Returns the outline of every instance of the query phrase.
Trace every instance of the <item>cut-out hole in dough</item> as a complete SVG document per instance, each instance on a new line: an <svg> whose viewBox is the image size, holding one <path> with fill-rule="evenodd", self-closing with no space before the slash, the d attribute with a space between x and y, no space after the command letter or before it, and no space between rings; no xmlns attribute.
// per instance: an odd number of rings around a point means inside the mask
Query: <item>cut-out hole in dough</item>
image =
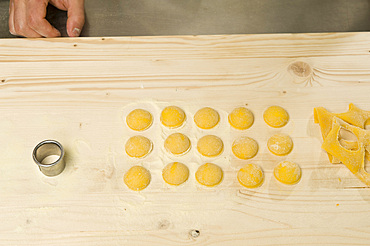
<svg viewBox="0 0 370 246"><path fill-rule="evenodd" d="M343 128L341 128L339 132L339 142L341 146L349 150L354 151L358 150L358 139L355 134L348 130Z"/></svg>

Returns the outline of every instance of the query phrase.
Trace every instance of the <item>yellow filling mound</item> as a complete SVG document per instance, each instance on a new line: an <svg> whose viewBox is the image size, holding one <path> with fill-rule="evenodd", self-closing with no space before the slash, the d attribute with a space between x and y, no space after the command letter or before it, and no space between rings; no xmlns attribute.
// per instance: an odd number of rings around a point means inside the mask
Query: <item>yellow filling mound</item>
<svg viewBox="0 0 370 246"><path fill-rule="evenodd" d="M198 140L197 147L198 152L204 156L209 157L213 157L217 156L221 154L223 150L223 143L221 139L216 136L212 135L206 135Z"/></svg>
<svg viewBox="0 0 370 246"><path fill-rule="evenodd" d="M240 137L234 141L232 147L232 151L237 158L244 159L248 159L252 158L257 154L258 150L258 144L254 139L247 137Z"/></svg>
<svg viewBox="0 0 370 246"><path fill-rule="evenodd" d="M195 175L197 181L202 185L210 187L218 185L222 180L223 176L223 172L221 168L218 166L214 164L210 163L206 163L199 167Z"/></svg>
<svg viewBox="0 0 370 246"><path fill-rule="evenodd" d="M134 166L128 170L124 176L124 182L131 190L138 191L145 189L149 184L151 180L151 176L149 171L143 167L139 166Z"/></svg>
<svg viewBox="0 0 370 246"><path fill-rule="evenodd" d="M189 175L189 170L187 166L181 163L177 162L174 162L169 164L164 168L162 172L162 176L165 182L171 185L179 185L183 183L188 179Z"/></svg>
<svg viewBox="0 0 370 246"><path fill-rule="evenodd" d="M274 175L276 179L282 183L286 184L291 185L298 183L301 177L301 168L295 163L288 161L283 161L278 164L274 169Z"/></svg>
<svg viewBox="0 0 370 246"><path fill-rule="evenodd" d="M126 118L126 122L129 128L136 131L142 131L148 129L151 125L153 121L153 119L151 113L143 109L135 109L128 114Z"/></svg>
<svg viewBox="0 0 370 246"><path fill-rule="evenodd" d="M263 171L262 170L258 165L252 164L247 164L239 170L237 176L237 178L240 184L248 188L254 188L258 187L263 183L264 179Z"/></svg>
<svg viewBox="0 0 370 246"><path fill-rule="evenodd" d="M146 137L137 135L130 138L128 140L125 145L125 150L127 154L131 157L142 158L149 154L151 152L152 148L152 142L147 138Z"/></svg>
<svg viewBox="0 0 370 246"><path fill-rule="evenodd" d="M186 153L190 148L191 147L191 143L189 139L186 135L179 133L174 133L167 137L167 138L164 143L164 146L166 150L175 155L178 155Z"/></svg>
<svg viewBox="0 0 370 246"><path fill-rule="evenodd" d="M244 130L250 128L252 125L254 121L254 117L252 112L248 109L243 107L238 107L240 108L236 108L229 114L228 119L230 125L236 129L240 130Z"/></svg>
<svg viewBox="0 0 370 246"><path fill-rule="evenodd" d="M176 128L182 126L185 121L186 117L185 113L181 108L174 106L169 106L162 110L160 118L162 124L167 127L172 128Z"/></svg>
<svg viewBox="0 0 370 246"><path fill-rule="evenodd" d="M284 134L276 134L269 138L269 139L267 143L267 146L271 153L276 154L274 155L282 156L286 155L290 153L293 147L293 142L291 138L288 135Z"/></svg>
<svg viewBox="0 0 370 246"><path fill-rule="evenodd" d="M279 128L284 126L288 123L289 119L289 116L286 110L279 106L271 106L267 109L266 109L263 115L264 121L270 126L275 128Z"/></svg>
<svg viewBox="0 0 370 246"><path fill-rule="evenodd" d="M211 108L207 107L206 107L197 111L195 115L194 116L194 121L197 126L202 129L210 129L214 127L218 124L220 116L219 115L217 111Z"/></svg>

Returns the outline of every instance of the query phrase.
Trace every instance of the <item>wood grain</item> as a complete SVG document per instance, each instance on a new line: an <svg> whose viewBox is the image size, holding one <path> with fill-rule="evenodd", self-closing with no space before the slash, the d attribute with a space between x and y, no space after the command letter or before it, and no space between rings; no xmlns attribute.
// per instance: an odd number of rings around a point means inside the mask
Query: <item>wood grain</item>
<svg viewBox="0 0 370 246"><path fill-rule="evenodd" d="M370 245L370 191L343 166L330 164L321 146L319 127L313 123L313 107L322 106L333 112L345 112L351 102L363 109L370 110L370 33L333 33L325 34L194 36L55 39L0 39L0 245ZM142 133L154 142L153 152L146 158L140 161L129 159L124 153L124 143L134 132L127 128L123 119L130 110L139 107L147 108L154 116L153 127ZM188 118L185 128L179 129L190 137L193 147L184 157L174 158L164 152L163 143L166 136L175 131L164 129L159 122L160 110L169 105L176 105L183 108ZM43 176L31 159L33 146L45 139L56 139L65 146L67 167L61 175L51 178ZM206 189L196 183L194 174L198 166L205 161L211 161L221 166L226 174L220 186ZM236 172L244 163L254 162L263 168L266 180L258 189L243 189L236 181ZM283 186L274 179L272 172L275 165L285 159L297 162L302 167L302 180L295 186ZM131 192L123 183L123 174L134 164L145 165L152 174L152 183L142 192ZM169 161L185 161L190 170L191 177L184 185L174 188L164 184L161 175L162 169ZM201 158L194 148L198 139L205 134L215 134L223 139L225 146L224 154L214 159ZM250 161L238 161L230 152L232 140L243 135L256 139L260 147L259 153ZM233 109L245 105L255 114L255 124L246 131L231 130L227 122L227 114ZM216 129L205 131L198 130L191 119L196 111L205 105L219 110L221 123ZM266 144L268 138L277 131L289 134L294 142L294 150L286 157L277 157L269 153ZM291 120L283 129L272 129L263 122L262 115L266 107L277 104L289 111ZM191 230L199 230L199 237L191 236Z"/></svg>

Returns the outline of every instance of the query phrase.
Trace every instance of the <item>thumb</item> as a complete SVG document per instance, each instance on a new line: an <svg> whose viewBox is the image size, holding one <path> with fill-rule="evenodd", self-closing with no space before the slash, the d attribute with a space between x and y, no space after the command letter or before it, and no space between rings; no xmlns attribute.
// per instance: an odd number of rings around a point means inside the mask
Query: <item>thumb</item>
<svg viewBox="0 0 370 246"><path fill-rule="evenodd" d="M76 37L80 36L80 34L85 22L84 4L84 0L70 0L68 4L68 10L67 8L68 13L67 26L67 30L68 36L72 37Z"/></svg>

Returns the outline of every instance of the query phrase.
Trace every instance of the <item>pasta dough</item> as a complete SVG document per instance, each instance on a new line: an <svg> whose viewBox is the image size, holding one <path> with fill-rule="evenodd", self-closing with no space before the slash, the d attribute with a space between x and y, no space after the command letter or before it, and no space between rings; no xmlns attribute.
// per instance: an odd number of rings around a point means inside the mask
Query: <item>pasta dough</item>
<svg viewBox="0 0 370 246"><path fill-rule="evenodd" d="M213 109L208 107L201 108L203 109L198 110L194 116L194 121L197 126L202 129L210 129L216 126L218 123L220 119L220 117L217 111Z"/></svg>
<svg viewBox="0 0 370 246"><path fill-rule="evenodd" d="M183 125L185 121L186 117L185 112L180 108L176 106L169 106L162 110L160 118L162 124L167 127L172 128L177 128Z"/></svg>
<svg viewBox="0 0 370 246"><path fill-rule="evenodd" d="M279 156L283 156L289 154L292 150L293 146L293 142L289 135L283 134L276 134L269 138L269 139L267 143L267 146L271 153L272 153Z"/></svg>
<svg viewBox="0 0 370 246"><path fill-rule="evenodd" d="M286 184L291 185L298 183L301 178L301 170L298 164L288 161L281 161L274 169L274 175L276 179L282 183Z"/></svg>
<svg viewBox="0 0 370 246"><path fill-rule="evenodd" d="M327 135L328 135L332 128L334 116L347 122L350 124L358 127L364 129L367 121L370 117L370 111L361 110L357 107L351 103L347 112L338 114L332 113L328 111L322 107L318 107L314 109L314 121L320 125L321 133L324 141ZM328 153L329 161L334 164L341 162L336 158ZM369 160L370 158L367 154ZM370 151L365 152L368 153Z"/></svg>
<svg viewBox="0 0 370 246"><path fill-rule="evenodd" d="M236 108L229 114L228 119L229 122L232 127L239 130L245 130L251 127L254 121L254 117L252 112L248 109L244 107L238 107L240 108Z"/></svg>
<svg viewBox="0 0 370 246"><path fill-rule="evenodd" d="M164 168L162 172L162 176L165 182L171 185L176 185L176 186L181 184L188 180L189 174L189 170L187 166L181 163L177 162L174 162L169 164Z"/></svg>
<svg viewBox="0 0 370 246"><path fill-rule="evenodd" d="M270 126L275 128L279 128L284 126L288 123L289 119L289 116L286 110L279 106L271 106L267 109L266 109L263 115L264 121Z"/></svg>
<svg viewBox="0 0 370 246"><path fill-rule="evenodd" d="M351 103L347 112L338 114L332 113L321 107L315 108L314 111L314 115L315 123L319 123L324 141L322 147L328 154L331 163L342 163L358 178L367 185L370 186L370 174L365 169L365 158L369 159L370 147L370 130L363 129L370 118L370 111L365 111L358 108ZM349 141L345 139L342 139L341 130L344 129L354 135L356 139L355 141Z"/></svg>
<svg viewBox="0 0 370 246"><path fill-rule="evenodd" d="M370 141L370 130L365 130L355 126L346 123L335 117L334 118L332 129L327 136L324 141L322 147L325 150L330 154L337 158L358 178L364 183L370 187L370 174L365 169L365 150L369 151ZM340 130L342 127L346 129L351 131L358 139L358 143L357 148L353 150L347 149L341 145L338 139Z"/></svg>
<svg viewBox="0 0 370 246"><path fill-rule="evenodd" d="M139 158L143 158L144 157L150 153L152 149L152 142L147 138L143 136L138 135L130 138L128 140L125 145L125 150L127 154L131 157Z"/></svg>
<svg viewBox="0 0 370 246"><path fill-rule="evenodd" d="M223 172L221 168L217 165L210 163L206 163L199 167L195 175L197 181L202 185L210 187L218 185L222 180L223 176Z"/></svg>
<svg viewBox="0 0 370 246"><path fill-rule="evenodd" d="M212 135L206 135L198 140L197 146L198 152L204 156L209 157L213 157L217 156L221 154L223 150L223 143L221 139L216 136Z"/></svg>
<svg viewBox="0 0 370 246"><path fill-rule="evenodd" d="M263 183L264 179L263 171L262 170L258 165L254 164L247 164L239 170L237 176L237 178L240 184L248 188L254 188L258 187Z"/></svg>
<svg viewBox="0 0 370 246"><path fill-rule="evenodd" d="M174 133L167 137L167 138L164 143L164 146L167 151L175 155L179 155L184 154L188 151L190 150L191 144L191 143L188 137L185 135L181 133Z"/></svg>
<svg viewBox="0 0 370 246"><path fill-rule="evenodd" d="M247 137L240 137L233 142L232 147L232 151L234 155L238 158L243 159L248 159L252 158L257 154L258 150L258 144L254 139Z"/></svg>
<svg viewBox="0 0 370 246"><path fill-rule="evenodd" d="M126 122L129 128L136 131L142 131L147 129L152 125L153 119L151 113L143 109L135 109L128 114L126 118Z"/></svg>
<svg viewBox="0 0 370 246"><path fill-rule="evenodd" d="M128 170L124 176L124 182L130 190L139 191L145 189L149 184L151 180L151 176L149 171L143 167L141 166L133 166Z"/></svg>

